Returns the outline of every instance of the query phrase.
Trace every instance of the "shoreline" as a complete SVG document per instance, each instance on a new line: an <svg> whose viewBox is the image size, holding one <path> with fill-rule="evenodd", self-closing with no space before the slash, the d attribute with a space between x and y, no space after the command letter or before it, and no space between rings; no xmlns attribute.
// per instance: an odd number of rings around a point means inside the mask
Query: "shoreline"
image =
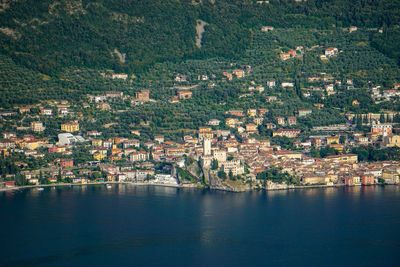
<svg viewBox="0 0 400 267"><path fill-rule="evenodd" d="M98 182L94 183L57 183L53 184L37 185L30 185L2 188L1 187L0 192L12 191L24 189L40 188L53 187L68 187L77 186L98 185L119 184L123 184L139 186L160 186L164 187L185 188L197 188L199 187L195 184L182 184L184 185L176 184L165 184L145 183L123 182Z"/></svg>
<svg viewBox="0 0 400 267"><path fill-rule="evenodd" d="M3 188L0 189L0 192L14 191L18 190L27 189L39 188L54 187L67 187L78 186L97 185L120 184L139 186L156 186L178 188L195 188L213 190L218 191L222 191L234 193L250 192L255 191L270 191L295 190L314 189L337 188L343 187L347 186L343 184L335 185L315 185L305 186L307 185L300 186L280 188L264 188L249 190L228 190L220 188L212 188L196 185L198 184L166 184L146 183L124 182L97 182L95 183L84 183L80 184L66 183L51 184L41 185L29 185L13 187ZM380 184L375 184L373 185L366 185L368 186L383 186ZM392 185L399 186L394 184L384 184L387 185ZM359 185L360 187L364 187L365 185ZM357 187L355 186L348 186L351 187Z"/></svg>

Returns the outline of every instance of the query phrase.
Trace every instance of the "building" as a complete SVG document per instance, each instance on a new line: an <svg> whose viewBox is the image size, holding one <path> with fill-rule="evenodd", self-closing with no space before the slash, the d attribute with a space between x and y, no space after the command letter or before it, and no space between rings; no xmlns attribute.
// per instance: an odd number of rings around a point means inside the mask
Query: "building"
<svg viewBox="0 0 400 267"><path fill-rule="evenodd" d="M294 87L294 83L292 82L282 82L281 86L283 87L281 88L290 88Z"/></svg>
<svg viewBox="0 0 400 267"><path fill-rule="evenodd" d="M264 108L259 108L258 111L258 115L262 117L268 112L268 109Z"/></svg>
<svg viewBox="0 0 400 267"><path fill-rule="evenodd" d="M227 159L226 152L225 150L214 150L213 153L213 159L217 160L220 164L226 162Z"/></svg>
<svg viewBox="0 0 400 267"><path fill-rule="evenodd" d="M340 136L328 136L326 139L327 146L328 145L335 144L339 144Z"/></svg>
<svg viewBox="0 0 400 267"><path fill-rule="evenodd" d="M236 69L231 72L235 75L236 75L237 78L242 78L246 75L245 74L244 70L238 69Z"/></svg>
<svg viewBox="0 0 400 267"><path fill-rule="evenodd" d="M220 124L220 120L216 119L213 119L209 120L207 124L213 126L218 126Z"/></svg>
<svg viewBox="0 0 400 267"><path fill-rule="evenodd" d="M277 126L273 123L266 123L266 128L269 129L275 129L276 127Z"/></svg>
<svg viewBox="0 0 400 267"><path fill-rule="evenodd" d="M234 176L240 175L244 173L244 166L241 165L240 160L236 159L237 160L226 161L222 164L222 168L225 173L228 174L232 173L233 177Z"/></svg>
<svg viewBox="0 0 400 267"><path fill-rule="evenodd" d="M393 128L391 124L383 123L377 123L379 124L373 123L371 127L371 132L375 134L387 136L392 134L392 128Z"/></svg>
<svg viewBox="0 0 400 267"><path fill-rule="evenodd" d="M334 47L330 47L326 49L325 52L325 56L328 57L334 56L338 54L338 49Z"/></svg>
<svg viewBox="0 0 400 267"><path fill-rule="evenodd" d="M240 117L244 116L244 112L241 110L231 110L227 112L228 114Z"/></svg>
<svg viewBox="0 0 400 267"><path fill-rule="evenodd" d="M225 124L229 127L235 128L234 127L238 124L238 119L234 118L228 118L225 120Z"/></svg>
<svg viewBox="0 0 400 267"><path fill-rule="evenodd" d="M198 135L200 140L207 139L212 139L213 137L213 135L211 127L199 127Z"/></svg>
<svg viewBox="0 0 400 267"><path fill-rule="evenodd" d="M267 81L267 86L270 88L272 88L276 86L276 82L273 80L269 81Z"/></svg>
<svg viewBox="0 0 400 267"><path fill-rule="evenodd" d="M72 168L74 164L73 165L73 160L71 159L63 159L61 160L60 161L60 167L65 168Z"/></svg>
<svg viewBox="0 0 400 267"><path fill-rule="evenodd" d="M188 99L192 98L192 92L190 91L178 91L177 94L178 94L178 98L181 99Z"/></svg>
<svg viewBox="0 0 400 267"><path fill-rule="evenodd" d="M259 134L258 133L258 129L256 124L252 124L252 123L250 124L246 124L246 132L251 133Z"/></svg>
<svg viewBox="0 0 400 267"><path fill-rule="evenodd" d="M375 183L375 179L373 175L371 174L366 174L361 176L361 184L364 185L373 185Z"/></svg>
<svg viewBox="0 0 400 267"><path fill-rule="evenodd" d="M72 123L66 123L61 125L61 130L67 132L74 132L79 131L79 123L75 122L70 122Z"/></svg>
<svg viewBox="0 0 400 267"><path fill-rule="evenodd" d="M283 117L277 117L276 120L277 120L277 124L281 125L285 125L285 118Z"/></svg>
<svg viewBox="0 0 400 267"><path fill-rule="evenodd" d="M63 134L58 134L58 138L59 140L57 144L60 146L72 145L73 144L79 142L83 142L86 140L81 136L74 136L70 133L61 133Z"/></svg>
<svg viewBox="0 0 400 267"><path fill-rule="evenodd" d="M281 151L277 151L273 154L279 159L283 158L286 159L293 159L302 160L303 154L299 152L287 150L279 150Z"/></svg>
<svg viewBox="0 0 400 267"><path fill-rule="evenodd" d="M233 79L233 75L231 73L227 72L223 72L222 75L226 77L228 80L232 80Z"/></svg>
<svg viewBox="0 0 400 267"><path fill-rule="evenodd" d="M292 116L293 117L287 117L287 123L290 125L296 125L297 124L297 120L296 117Z"/></svg>
<svg viewBox="0 0 400 267"><path fill-rule="evenodd" d="M50 108L43 108L45 109L40 109L40 114L43 115L49 116L53 115L53 110Z"/></svg>
<svg viewBox="0 0 400 267"><path fill-rule="evenodd" d="M279 129L273 132L273 136L285 136L289 138L294 138L298 136L300 134L301 130L299 129Z"/></svg>
<svg viewBox="0 0 400 267"><path fill-rule="evenodd" d="M135 151L137 152L132 152L129 156L131 162L141 161L145 161L149 159L149 152L143 151Z"/></svg>
<svg viewBox="0 0 400 267"><path fill-rule="evenodd" d="M389 136L385 136L383 140L385 146L388 147L400 147L400 135L391 135Z"/></svg>
<svg viewBox="0 0 400 267"><path fill-rule="evenodd" d="M211 139L207 138L203 139L203 154L204 156L208 156L211 155Z"/></svg>
<svg viewBox="0 0 400 267"><path fill-rule="evenodd" d="M248 108L247 113L250 117L253 117L257 115L257 109L249 109Z"/></svg>
<svg viewBox="0 0 400 267"><path fill-rule="evenodd" d="M154 136L154 141L158 143L163 143L164 141L164 136Z"/></svg>
<svg viewBox="0 0 400 267"><path fill-rule="evenodd" d="M25 113L29 113L30 111L30 107L20 107L19 110L20 115L21 114Z"/></svg>
<svg viewBox="0 0 400 267"><path fill-rule="evenodd" d="M122 98L123 96L123 92L121 91L107 91L109 92L105 92L105 96L108 98Z"/></svg>
<svg viewBox="0 0 400 267"><path fill-rule="evenodd" d="M120 73L122 74L111 74L111 78L114 79L121 79L126 80L128 77L128 75L124 73Z"/></svg>
<svg viewBox="0 0 400 267"><path fill-rule="evenodd" d="M144 90L140 92L137 92L135 93L136 101L142 102L149 101L150 99L149 94L149 90Z"/></svg>
<svg viewBox="0 0 400 267"><path fill-rule="evenodd" d="M337 155L327 156L325 159L326 162L333 163L357 163L358 161L358 156L355 154L345 154L341 155Z"/></svg>
<svg viewBox="0 0 400 267"><path fill-rule="evenodd" d="M266 32L275 30L274 29L274 27L272 26L262 26L261 31ZM261 2L270 2L268 1L262 1ZM258 1L257 2L257 3L260 2L261 1Z"/></svg>
<svg viewBox="0 0 400 267"><path fill-rule="evenodd" d="M306 116L312 113L312 110L310 109L301 109L303 110L298 110L298 116L301 117Z"/></svg>
<svg viewBox="0 0 400 267"><path fill-rule="evenodd" d="M35 122L31 122L31 130L35 132L41 132L45 130L45 127L44 127L42 122L38 121L33 121Z"/></svg>

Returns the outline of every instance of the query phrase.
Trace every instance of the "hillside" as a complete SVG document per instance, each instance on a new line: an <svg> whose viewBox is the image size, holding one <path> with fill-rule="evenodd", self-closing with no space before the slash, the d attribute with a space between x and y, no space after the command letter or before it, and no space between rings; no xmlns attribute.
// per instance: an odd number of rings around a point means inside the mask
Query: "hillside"
<svg viewBox="0 0 400 267"><path fill-rule="evenodd" d="M217 56L232 58L238 58L251 42L254 30L266 25L283 28L301 27L312 28L347 27L351 25L362 27L391 27L400 23L400 1L343 1L314 1L272 0L268 3L252 0L184 0L118 1L114 0L72 1L63 0L57 1L48 1L18 0L20 1L3 1L0 20L1 53L10 57L18 64L33 70L49 75L56 75L69 67L84 67L102 69L109 69L131 73L144 71L156 62L179 61L190 58L205 58ZM196 46L196 20L203 20L206 24L201 46ZM374 43L390 55L397 56L390 49L394 44L388 47L378 40ZM125 60L121 60L120 54L125 54Z"/></svg>

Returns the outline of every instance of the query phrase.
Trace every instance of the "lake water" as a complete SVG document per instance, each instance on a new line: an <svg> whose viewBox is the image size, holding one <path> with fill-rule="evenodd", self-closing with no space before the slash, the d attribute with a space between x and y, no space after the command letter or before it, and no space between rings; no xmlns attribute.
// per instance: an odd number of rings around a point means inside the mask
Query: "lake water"
<svg viewBox="0 0 400 267"><path fill-rule="evenodd" d="M374 265L384 266L400 264L400 186L313 189L286 191L239 193L217 192L205 190L156 187L136 187L132 185L113 185L110 190L100 184L95 186L46 188L43 192L33 189L0 193L0 265L13 266L29 266L36 265L55 266L83 265L90 266L118 265L239 266L310 265L314 266L335 265L355 266Z"/></svg>

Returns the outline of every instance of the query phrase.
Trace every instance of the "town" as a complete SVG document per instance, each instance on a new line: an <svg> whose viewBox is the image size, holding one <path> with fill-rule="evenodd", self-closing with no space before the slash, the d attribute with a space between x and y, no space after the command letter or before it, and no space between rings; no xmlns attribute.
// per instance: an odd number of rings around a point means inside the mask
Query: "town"
<svg viewBox="0 0 400 267"><path fill-rule="evenodd" d="M15 174L4 175L2 187L13 188L19 185L74 184L121 182L175 186L195 186L234 191L240 191L258 189L279 189L311 186L349 186L399 183L400 162L391 160L366 161L352 151L357 148L364 147L384 149L400 148L400 128L393 127L392 121L400 115L396 112L359 114L346 113L342 115L347 119L344 124L314 127L311 132L320 134L303 134L303 130L296 128L299 119L310 116L314 109L299 109L293 116L284 117L278 116L269 120L269 110L265 108L253 108L245 110L229 110L225 112L225 122L215 118L209 120L206 125L191 130L192 134L185 134L180 141L167 140L163 135L155 135L151 141L142 140L140 130L131 128L130 132L135 138L120 136L104 138L101 132L96 130L84 131L75 115L74 110L68 101L62 101L46 108L28 106L20 107L16 111L2 112L3 121L12 121L16 118L32 117L32 113L36 110L37 114L28 127L16 129L19 131L32 133L21 135L17 132L3 132L0 146L2 158L21 158L13 164L19 171ZM123 92L113 91L97 96L88 95L88 99L100 109L109 111L111 102L117 99L124 99ZM60 124L56 143L41 135L48 126L42 122L49 117L55 119L62 117L72 120ZM151 101L148 90L136 93L130 101L135 106ZM178 91L175 101L184 101L192 97L191 90ZM86 150L89 156L77 163L75 158L81 149ZM259 135L260 127L272 132L269 139ZM233 70L238 79L244 77L245 71ZM359 123L368 128L368 133L358 129ZM254 87L250 86L249 90L264 91L261 86ZM273 87L278 86L275 81L268 81L267 86ZM267 102L278 100L272 96L266 96ZM314 110L324 108L322 104L315 104ZM308 77L309 81L313 82L320 77ZM36 166L28 166L31 160L36 161ZM397 92L400 86L396 84L393 91ZM285 145L285 141L290 142L290 149ZM272 169L274 176L267 176ZM232 79L231 75L224 74L228 79ZM208 80L204 75L200 80ZM180 81L185 77L176 77ZM276 139L283 143L278 145ZM355 99L352 104L358 105Z"/></svg>
<svg viewBox="0 0 400 267"><path fill-rule="evenodd" d="M41 95L34 103L7 104L0 110L1 188L66 184L112 183L128 183L207 188L234 191L334 186L351 186L381 184L398 184L400 171L400 113L399 109L400 83L394 77L398 77L399 68L393 61L365 44L371 34L382 34L382 29L361 29L354 26L327 31L322 29L318 38L304 40L301 35L309 32L299 29L294 39L292 29L282 29L263 25L253 36L253 46L246 51L241 59L236 61L216 58L204 60L188 60L181 63L159 63L145 73L137 74L112 71L98 71L77 70L61 79L63 88L57 93ZM371 65L372 58L380 63ZM45 83L50 79L43 76ZM385 67L383 73L379 64Z"/></svg>

